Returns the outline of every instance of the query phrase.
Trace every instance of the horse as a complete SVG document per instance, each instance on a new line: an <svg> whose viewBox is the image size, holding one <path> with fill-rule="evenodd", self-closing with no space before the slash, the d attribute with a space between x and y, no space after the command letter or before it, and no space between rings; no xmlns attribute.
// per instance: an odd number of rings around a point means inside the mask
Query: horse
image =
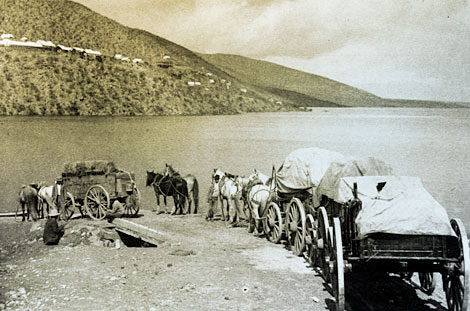
<svg viewBox="0 0 470 311"><path fill-rule="evenodd" d="M255 169L253 173L248 177L248 183L244 187L244 200L248 206L249 214L248 218L249 226L249 231L252 232L256 229L255 235L260 235L262 230L260 220L265 216L259 216L265 214L266 207L271 195L273 191L272 178L265 175Z"/></svg>
<svg viewBox="0 0 470 311"><path fill-rule="evenodd" d="M29 221L31 217L35 222L38 218L38 191L34 185L22 185L21 189L19 190L18 197L22 210L22 221L28 220ZM26 218L25 215L25 210L26 212Z"/></svg>
<svg viewBox="0 0 470 311"><path fill-rule="evenodd" d="M152 172L147 171L146 186L153 186L157 199L158 211L160 211L159 195L168 196L172 196L174 200L174 208L171 213L172 215L176 214L179 209L179 215L184 213L183 209L188 195L187 184L185 180L179 176L171 176L165 175L151 171ZM165 212L167 211L166 200L165 198Z"/></svg>
<svg viewBox="0 0 470 311"><path fill-rule="evenodd" d="M194 175L190 174L185 175L187 176L182 177L186 182L187 186L188 198L188 213L191 213L191 206L194 201L194 209L192 213L197 214L198 210L199 200L199 187L197 178ZM175 170L172 166L166 163L165 168L164 175L167 175L171 177L175 176L179 176L181 177L180 173Z"/></svg>
<svg viewBox="0 0 470 311"><path fill-rule="evenodd" d="M57 195L55 192L56 191L60 192L61 185L57 185L57 188L54 192L54 185L46 186L45 182L41 182L39 187L38 194L38 209L40 218L44 218L44 211L45 209L48 216L50 212L50 209L54 209L58 210L54 199Z"/></svg>
<svg viewBox="0 0 470 311"><path fill-rule="evenodd" d="M240 220L241 210L240 205L242 193L242 186L236 182L236 175L229 174L223 172L218 169L214 169L213 179L216 175L220 177L219 186L220 191L219 195L221 203L222 216L225 221L230 220L230 213L233 209L232 204L232 200L235 204L235 207L232 218L231 223L234 224L238 223ZM228 202L227 203L227 214L225 215L224 201Z"/></svg>

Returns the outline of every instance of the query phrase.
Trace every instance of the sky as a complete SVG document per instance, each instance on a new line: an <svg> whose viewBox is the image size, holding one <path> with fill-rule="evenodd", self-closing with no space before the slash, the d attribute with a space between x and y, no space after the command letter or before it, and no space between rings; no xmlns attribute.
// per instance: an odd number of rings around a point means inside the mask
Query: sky
<svg viewBox="0 0 470 311"><path fill-rule="evenodd" d="M397 98L470 102L470 3L464 0L300 0L75 0L86 6L127 26L143 29L197 52L235 54L273 62L289 67L330 78L387 98Z"/></svg>

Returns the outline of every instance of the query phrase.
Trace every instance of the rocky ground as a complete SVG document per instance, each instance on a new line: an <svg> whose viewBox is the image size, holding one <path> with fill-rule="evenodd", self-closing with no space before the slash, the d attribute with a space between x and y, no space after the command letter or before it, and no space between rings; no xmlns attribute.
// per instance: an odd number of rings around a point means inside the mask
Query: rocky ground
<svg viewBox="0 0 470 311"><path fill-rule="evenodd" d="M304 259L293 255L282 245L275 245L262 238L257 238L247 233L245 227L232 228L221 221L208 222L201 216L182 216L158 215L144 210L143 216L131 220L162 232L164 242L155 247L128 247L123 244L118 249L113 241L116 235L106 222L99 222L86 219L73 219L68 223L64 237L58 246L46 246L41 242L44 220L34 223L23 223L9 219L0 219L0 309L15 310L335 310L335 304L326 284L316 271L308 266ZM346 279L347 310L446 310L442 290L438 288L432 298L420 293L413 285L394 276L373 279L355 275L348 275Z"/></svg>

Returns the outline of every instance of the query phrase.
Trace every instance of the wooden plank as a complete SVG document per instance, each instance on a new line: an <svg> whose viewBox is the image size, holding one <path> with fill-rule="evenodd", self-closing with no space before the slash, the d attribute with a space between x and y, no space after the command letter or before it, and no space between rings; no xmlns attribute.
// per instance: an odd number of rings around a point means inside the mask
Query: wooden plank
<svg viewBox="0 0 470 311"><path fill-rule="evenodd" d="M0 217L15 217L15 214L17 213L13 212L3 212L5 213L0 213ZM18 214L19 217L21 217L21 210Z"/></svg>
<svg viewBox="0 0 470 311"><path fill-rule="evenodd" d="M157 245L163 243L166 239L166 234L140 224L138 224L129 220L120 218L116 218L112 223L116 226L115 230L117 231L131 236L149 243Z"/></svg>

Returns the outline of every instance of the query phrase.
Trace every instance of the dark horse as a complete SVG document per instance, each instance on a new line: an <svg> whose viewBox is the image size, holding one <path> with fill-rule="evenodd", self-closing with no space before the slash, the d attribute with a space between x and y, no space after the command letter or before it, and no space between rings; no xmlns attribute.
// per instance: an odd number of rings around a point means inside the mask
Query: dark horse
<svg viewBox="0 0 470 311"><path fill-rule="evenodd" d="M29 220L32 218L35 222L38 218L38 192L35 185L22 185L22 186L18 194L18 198L22 209L22 221ZM26 211L26 217L24 216Z"/></svg>
<svg viewBox="0 0 470 311"><path fill-rule="evenodd" d="M170 164L165 164L165 170L164 175L167 175L171 177L180 176L186 181L188 194L188 213L191 214L191 206L194 202L194 209L192 213L197 214L198 210L199 200L199 187L197 178L191 174L185 175L183 178Z"/></svg>
<svg viewBox="0 0 470 311"><path fill-rule="evenodd" d="M163 195L165 199L165 212L166 210L166 196L172 196L174 200L174 204L175 206L171 214L176 214L179 209L179 214L183 214L184 205L188 196L187 184L185 180L179 176L171 176L165 175L151 171L152 172L147 171L146 186L153 186L157 200L158 210L160 210L159 196Z"/></svg>

